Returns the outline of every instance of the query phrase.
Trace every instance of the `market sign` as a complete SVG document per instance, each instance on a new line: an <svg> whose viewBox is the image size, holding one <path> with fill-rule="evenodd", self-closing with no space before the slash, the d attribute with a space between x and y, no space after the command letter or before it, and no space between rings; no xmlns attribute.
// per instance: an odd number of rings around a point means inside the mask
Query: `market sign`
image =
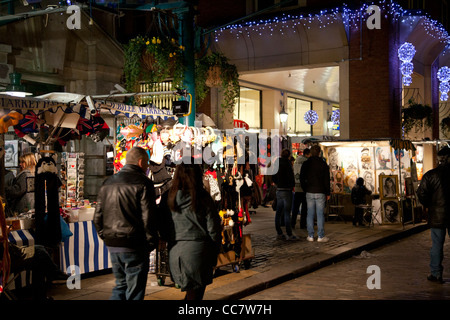
<svg viewBox="0 0 450 320"><path fill-rule="evenodd" d="M43 111L56 107L63 106L67 106L57 101L37 99L35 98L23 98L0 94L0 109L6 109L10 111L27 112L28 110Z"/></svg>
<svg viewBox="0 0 450 320"><path fill-rule="evenodd" d="M176 116L172 114L172 110L167 110L161 109L154 107L144 107L129 105L123 103L111 102L102 102L96 101L94 106L98 109L105 109L109 110L112 114L117 115L122 114L128 117L138 116L143 119L147 117L151 117L153 118L160 117L164 120L167 120L169 118L175 118Z"/></svg>

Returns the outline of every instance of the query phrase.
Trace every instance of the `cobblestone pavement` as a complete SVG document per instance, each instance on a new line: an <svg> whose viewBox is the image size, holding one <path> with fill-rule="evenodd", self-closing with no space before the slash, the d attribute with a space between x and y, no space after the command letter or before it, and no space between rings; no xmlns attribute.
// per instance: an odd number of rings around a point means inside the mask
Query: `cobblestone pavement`
<svg viewBox="0 0 450 320"><path fill-rule="evenodd" d="M444 271L444 278L447 282L443 284L430 283L426 278L429 272L429 252L431 244L430 231L427 230L371 251L364 251L360 254L340 262L336 263L277 286L246 297L245 300L333 300L337 299L364 300L372 299L389 300L443 300L450 299L450 271ZM380 269L380 288L369 289L367 285L368 278L370 284L375 284L373 278L369 279L374 272L367 273L368 266L377 265ZM444 249L444 268L450 264L450 245L447 239Z"/></svg>
<svg viewBox="0 0 450 320"><path fill-rule="evenodd" d="M369 244L371 248L378 246L386 241L392 241L406 230L418 230L410 225L403 227L399 225L376 225L372 228L352 226L351 222L326 222L325 227L326 236L331 240L326 243L310 242L306 241L306 230L296 228L293 232L300 239L292 241L277 240L274 224L274 213L271 208L265 208L259 207L256 214L251 215L252 223L244 228L244 234L251 234L251 242L254 253L249 269L245 269L242 264L240 272L236 272L231 265L222 266L217 270L213 283L206 288L205 300L239 299L283 282L296 278L301 279L320 268L324 267L333 262L347 258L352 255L360 255L360 248L365 247ZM108 300L115 284L114 277L111 273L90 275L82 278L81 283L81 290L69 290L64 286L53 286L50 293L56 300ZM163 286L159 284L156 274L149 274L145 300L182 300L185 294L175 287L168 276ZM343 272L349 274L357 274L364 285L367 278L365 268L349 266L350 269L343 268ZM305 299L294 290L290 293L272 297L267 299ZM334 287L339 287L339 291L343 293L348 292L345 286L334 285L335 279L329 277L327 285ZM306 284L306 288L315 288L314 280L312 283ZM387 267L382 266L382 280L386 271ZM345 296L334 296L333 299L345 298ZM426 264L426 257L419 260ZM325 297L331 298L332 294L328 293ZM408 270L407 264L402 271Z"/></svg>

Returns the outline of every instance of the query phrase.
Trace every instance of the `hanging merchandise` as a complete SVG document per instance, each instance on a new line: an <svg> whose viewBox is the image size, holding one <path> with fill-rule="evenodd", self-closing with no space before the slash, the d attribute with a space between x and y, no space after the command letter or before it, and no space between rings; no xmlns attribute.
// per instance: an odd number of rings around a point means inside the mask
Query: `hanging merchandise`
<svg viewBox="0 0 450 320"><path fill-rule="evenodd" d="M144 132L143 128L135 124L131 124L121 129L120 133L123 135L126 140L136 139Z"/></svg>
<svg viewBox="0 0 450 320"><path fill-rule="evenodd" d="M17 125L14 126L16 133L26 134L29 133L35 133L39 132L40 126L46 122L40 118L38 113L37 115L34 111L31 110L24 114L24 118L20 120Z"/></svg>
<svg viewBox="0 0 450 320"><path fill-rule="evenodd" d="M53 156L46 155L40 158L36 166L35 181L35 218L36 234L35 239L36 243L50 247L55 247L60 243L61 239L60 208L59 210L59 190L61 183L57 173L56 162Z"/></svg>
<svg viewBox="0 0 450 320"><path fill-rule="evenodd" d="M212 167L208 167L208 168L204 175L204 183L206 187L214 201L219 202L217 201L221 201L221 194L219 185L217 179L217 174Z"/></svg>
<svg viewBox="0 0 450 320"><path fill-rule="evenodd" d="M8 128L11 126L15 126L16 125L22 120L24 116L18 112L14 111L12 111L7 114L0 117L0 133L4 133L8 132Z"/></svg>
<svg viewBox="0 0 450 320"><path fill-rule="evenodd" d="M88 136L95 142L100 142L104 140L108 135L109 137L110 130L109 126L106 123L102 117L101 117L99 112L92 116L93 129L93 133Z"/></svg>

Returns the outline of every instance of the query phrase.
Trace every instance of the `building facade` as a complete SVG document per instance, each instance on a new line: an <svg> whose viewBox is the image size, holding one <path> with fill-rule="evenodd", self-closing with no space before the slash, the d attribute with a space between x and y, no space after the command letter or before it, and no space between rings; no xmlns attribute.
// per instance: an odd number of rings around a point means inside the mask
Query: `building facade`
<svg viewBox="0 0 450 320"><path fill-rule="evenodd" d="M339 134L341 139L409 138L415 140L444 138L438 124L448 115L442 109L446 109L446 101L439 101L439 83L437 76L438 69L448 64L446 50L449 35L441 22L433 18L432 14L446 23L446 1L437 1L428 7L416 1L403 1L403 5L399 3L374 2L375 8L368 4L356 4L345 6L336 1L294 1L288 11L277 9L262 19L247 19L215 30L213 49L222 52L238 66L242 86L262 90L262 106L260 127L267 129L280 127L279 113L289 96L311 103L311 109L318 113L318 121L313 125L312 135L330 134L327 123L334 108L340 110ZM402 108L408 107L408 102L412 98L417 102L431 106L433 110L434 126L404 134L402 130ZM411 84L405 86L402 82L401 63L397 50L406 42L412 43L416 51L412 61L414 67ZM301 134L290 127L287 132Z"/></svg>

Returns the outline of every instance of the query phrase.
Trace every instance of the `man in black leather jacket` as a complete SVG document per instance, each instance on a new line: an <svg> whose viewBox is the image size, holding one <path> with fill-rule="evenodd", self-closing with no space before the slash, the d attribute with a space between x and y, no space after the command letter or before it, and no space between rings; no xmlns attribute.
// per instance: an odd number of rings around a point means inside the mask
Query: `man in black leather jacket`
<svg viewBox="0 0 450 320"><path fill-rule="evenodd" d="M418 188L417 193L419 200L428 211L428 222L430 226L432 243L432 247L430 251L430 265L431 273L427 279L434 282L443 283L442 275L443 271L442 260L443 262L443 249L445 238L445 233L449 232L450 222L450 147L444 147L438 152L439 166L425 173Z"/></svg>
<svg viewBox="0 0 450 320"><path fill-rule="evenodd" d="M126 165L116 174L110 177L104 182L99 191L97 204L93 222L97 230L99 237L103 240L109 251L117 286L113 289L111 300L140 300L144 298L149 266L149 253L158 245L156 198L153 182L146 176L149 165L149 158L147 153L143 148L135 147L126 152Z"/></svg>

